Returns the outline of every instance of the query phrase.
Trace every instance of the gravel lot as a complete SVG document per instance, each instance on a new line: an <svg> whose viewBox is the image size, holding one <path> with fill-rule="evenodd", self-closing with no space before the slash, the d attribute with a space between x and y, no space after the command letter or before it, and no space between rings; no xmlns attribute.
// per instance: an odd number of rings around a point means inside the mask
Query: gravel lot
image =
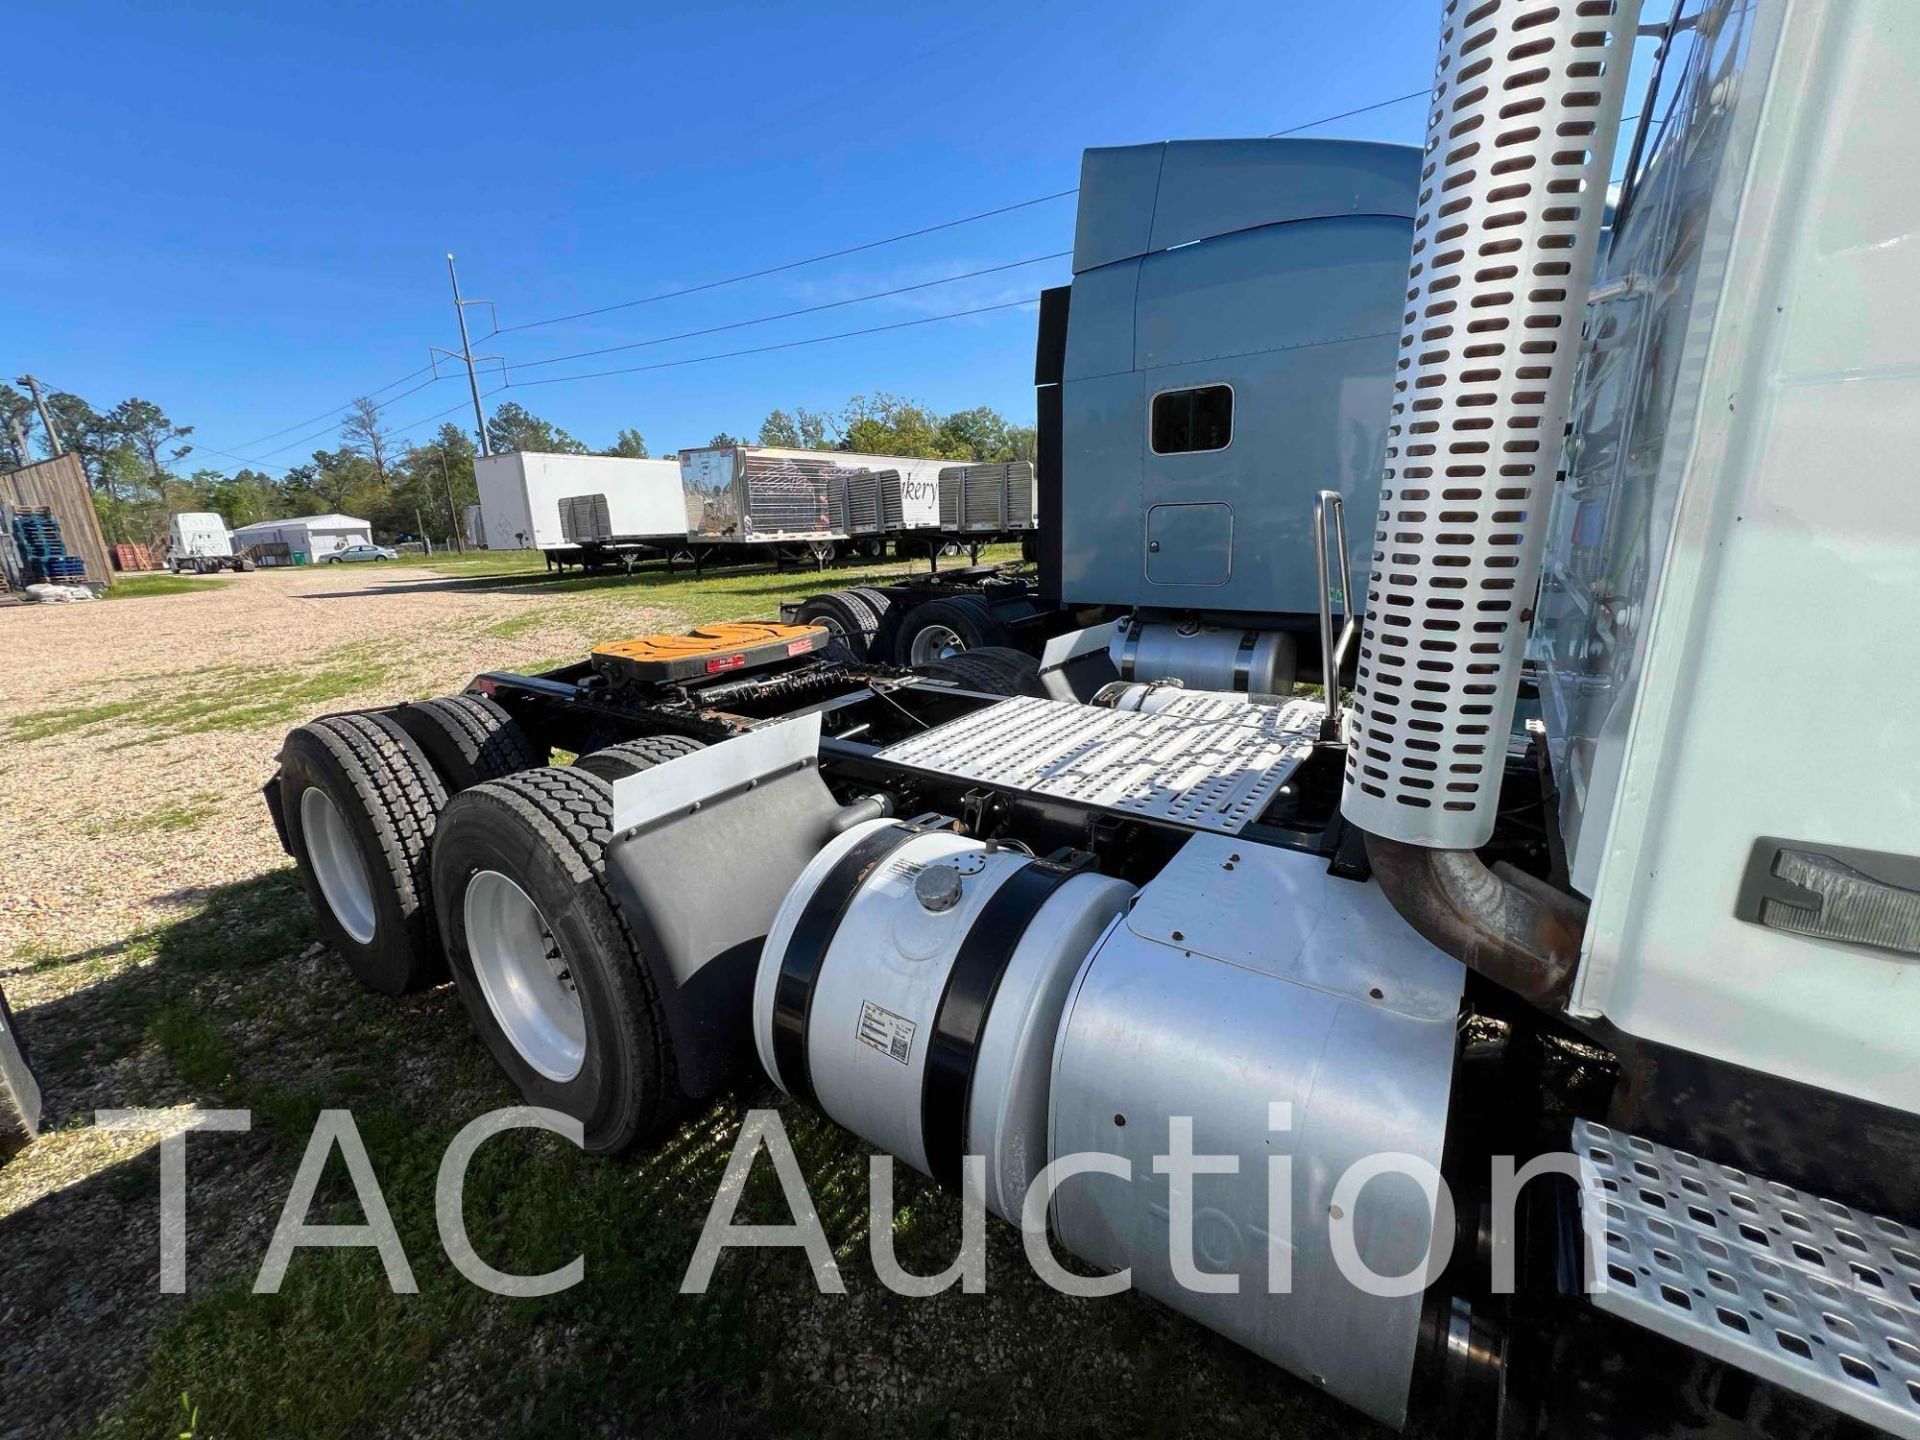
<svg viewBox="0 0 1920 1440"><path fill-rule="evenodd" d="M549 662L615 632L637 633L678 623L673 611L636 604L617 590L561 594L485 577L470 582L399 564L257 571L208 581L204 592L73 605L0 607L0 648L14 677L33 677L0 693L0 982L34 1051L46 1095L48 1134L0 1172L0 1436L72 1433L139 1377L145 1340L172 1305L154 1293L157 1234L153 1177L129 1166L153 1142L90 1129L95 1107L191 1107L205 1086L185 1085L144 1028L129 1046L92 1043L113 1030L123 986L156 963L151 941L196 916L222 923L209 898L286 867L259 795L287 727L312 714L458 690L478 670ZM259 1164L261 1147L242 1141L233 1163L194 1180L194 1200L236 1218L222 1234L195 1228L190 1289L258 1254L277 1211L279 1177ZM290 980L311 982L317 1005L355 1002L322 947L308 946ZM218 1008L225 985L197 986L192 1002ZM263 1027L256 1038L269 1057L279 1036Z"/></svg>
<svg viewBox="0 0 1920 1440"><path fill-rule="evenodd" d="M290 722L315 713L458 690L478 670L536 663L576 651L584 641L672 624L673 613L610 599L606 590L555 598L387 564L259 571L209 582L208 593L67 605L0 608L0 649L13 675L35 677L0 694L0 812L9 838L0 888L0 956L26 947L61 955L107 943L166 920L207 888L260 873L282 859L257 795ZM43 723L48 734L16 742L8 723L58 710L102 713L128 703L137 707L88 724ZM341 694L313 704L277 704L276 680L281 692L314 670L339 672ZM199 696L223 727L210 733L196 708L168 723L165 704ZM16 1009L48 999L44 986L25 976L6 987ZM169 830L160 819L182 806L209 813L206 823ZM271 712L254 719L245 712L264 697Z"/></svg>

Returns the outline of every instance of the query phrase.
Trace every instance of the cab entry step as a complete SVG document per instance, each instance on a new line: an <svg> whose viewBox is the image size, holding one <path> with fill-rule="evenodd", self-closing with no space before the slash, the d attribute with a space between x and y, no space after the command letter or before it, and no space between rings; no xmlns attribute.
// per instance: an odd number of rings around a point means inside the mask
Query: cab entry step
<svg viewBox="0 0 1920 1440"><path fill-rule="evenodd" d="M1590 1122L1578 1121L1572 1136L1580 1167L1583 1224L1604 1227L1605 1273L1588 1295L1595 1306L1897 1436L1920 1437L1920 1229Z"/></svg>

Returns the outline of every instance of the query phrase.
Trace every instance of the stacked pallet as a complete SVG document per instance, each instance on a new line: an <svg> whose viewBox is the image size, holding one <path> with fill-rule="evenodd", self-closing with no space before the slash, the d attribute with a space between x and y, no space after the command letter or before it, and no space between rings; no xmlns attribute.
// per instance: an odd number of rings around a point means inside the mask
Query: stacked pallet
<svg viewBox="0 0 1920 1440"><path fill-rule="evenodd" d="M143 543L120 543L111 547L111 556L115 569L125 572L149 571L155 568L149 547Z"/></svg>
<svg viewBox="0 0 1920 1440"><path fill-rule="evenodd" d="M38 581L59 584L82 584L86 578L84 560L68 554L59 523L46 506L15 509L11 525L12 537L25 565L30 582Z"/></svg>

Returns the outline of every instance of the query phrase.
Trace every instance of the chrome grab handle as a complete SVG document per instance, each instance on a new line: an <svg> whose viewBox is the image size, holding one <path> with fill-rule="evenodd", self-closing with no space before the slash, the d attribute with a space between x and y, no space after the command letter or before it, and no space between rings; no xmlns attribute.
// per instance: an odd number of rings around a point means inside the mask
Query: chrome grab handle
<svg viewBox="0 0 1920 1440"><path fill-rule="evenodd" d="M1314 518L1316 559L1319 587L1319 625L1322 648L1323 689L1327 712L1327 732L1337 732L1339 704L1339 671L1359 623L1352 608L1347 537L1344 524L1344 501L1339 491L1322 489L1317 495ZM1328 511L1332 513L1334 535L1337 545L1340 607L1344 622L1337 640L1333 628L1333 607L1327 551Z"/></svg>

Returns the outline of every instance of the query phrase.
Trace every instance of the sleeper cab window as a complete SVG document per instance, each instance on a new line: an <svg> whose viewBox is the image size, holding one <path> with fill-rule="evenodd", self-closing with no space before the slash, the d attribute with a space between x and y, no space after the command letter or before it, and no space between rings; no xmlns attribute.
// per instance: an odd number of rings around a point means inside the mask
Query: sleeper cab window
<svg viewBox="0 0 1920 1440"><path fill-rule="evenodd" d="M1233 392L1230 386L1222 384L1164 392L1152 397L1150 435L1151 448L1157 455L1211 451L1227 448L1231 442L1233 422Z"/></svg>

